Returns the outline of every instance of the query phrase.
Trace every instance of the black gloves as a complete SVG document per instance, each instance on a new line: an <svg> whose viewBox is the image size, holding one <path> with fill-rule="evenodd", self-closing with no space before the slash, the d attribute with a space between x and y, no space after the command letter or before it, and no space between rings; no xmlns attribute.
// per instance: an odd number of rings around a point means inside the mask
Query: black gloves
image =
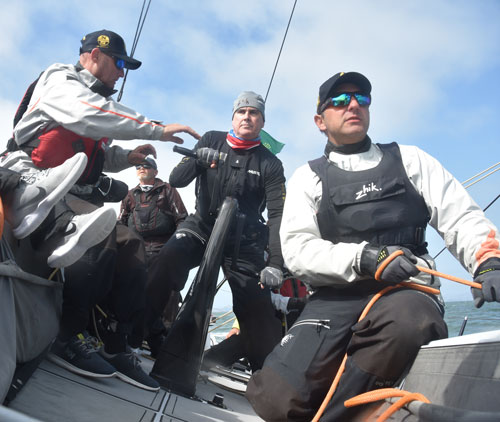
<svg viewBox="0 0 500 422"><path fill-rule="evenodd" d="M374 277L376 280L395 284L409 279L409 277L417 275L419 271L416 266L417 259L409 249L399 246L384 246L380 247L367 244L362 251L360 263L360 269L363 274ZM395 254L399 251L399 255Z"/></svg>
<svg viewBox="0 0 500 422"><path fill-rule="evenodd" d="M219 160L219 151L208 147L203 147L196 150L196 157L197 155L196 161L200 166L210 168L212 164L217 165Z"/></svg>
<svg viewBox="0 0 500 422"><path fill-rule="evenodd" d="M500 258L490 258L479 265L474 275L474 282L482 284L482 289L472 288L471 290L476 308L480 308L485 302L493 302L495 301L500 302Z"/></svg>
<svg viewBox="0 0 500 422"><path fill-rule="evenodd" d="M283 283L283 274L281 270L273 267L267 266L260 273L260 283L263 285L268 287L272 289L280 288Z"/></svg>

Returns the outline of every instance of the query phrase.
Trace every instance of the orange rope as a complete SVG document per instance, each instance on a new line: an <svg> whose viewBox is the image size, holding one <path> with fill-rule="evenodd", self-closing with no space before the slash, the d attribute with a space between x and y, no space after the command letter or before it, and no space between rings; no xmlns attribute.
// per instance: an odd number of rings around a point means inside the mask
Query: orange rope
<svg viewBox="0 0 500 422"><path fill-rule="evenodd" d="M440 290L427 286L412 282L403 282L395 285L387 286L379 292L375 294L371 300L367 304L358 320L359 323L366 315L376 301L382 296L389 291L397 288L406 287L432 294L439 294ZM323 414L335 391L339 383L341 377L345 369L345 365L347 358L347 353L346 353L328 392L323 401L315 416L311 422L318 422L320 418ZM481 288L481 284L462 279L420 266L416 266L420 271L424 272L477 288ZM398 250L389 255L379 267L375 275L375 280L379 276L390 262L397 256L404 254L402 250ZM407 400L401 404L401 406L391 411L390 415L406 404ZM420 398L413 398L407 401L419 400ZM410 393L412 394L421 396L419 393ZM387 410L391 409L398 401ZM387 412L386 410L381 417ZM428 400L422 396L426 400L420 400L422 401ZM350 400L344 403L345 404Z"/></svg>
<svg viewBox="0 0 500 422"><path fill-rule="evenodd" d="M364 309L358 320L359 323L366 315L376 301L387 292L394 289L404 287L408 287L428 293L439 294L439 290L412 282L406 282L395 285L387 286L373 296ZM341 377L344 371L347 358L347 353L346 353L334 379L326 396L312 421L313 422L318 422L326 408L338 386Z"/></svg>
<svg viewBox="0 0 500 422"><path fill-rule="evenodd" d="M323 413L331 399L339 383L341 376L344 371L347 358L347 353L345 355L335 377L326 396L312 421L313 422L318 422Z"/></svg>
<svg viewBox="0 0 500 422"><path fill-rule="evenodd" d="M422 272L423 272L443 278L476 288L481 289L481 284L453 276L449 275L424 267L416 265L417 269ZM375 275L376 280L380 281L380 277L382 273L385 269L396 257L404 254L403 250L397 250L387 257L377 269Z"/></svg>
<svg viewBox="0 0 500 422"><path fill-rule="evenodd" d="M318 422L320 418L323 414L334 393L335 392L345 368L345 364L347 359L347 353L346 353L328 392L323 401L315 416L312 420L312 422ZM398 285L388 286L379 292L375 294L373 298L369 302L364 309L361 315L358 320L358 322L362 320L366 315L375 302L384 294L389 291L403 286Z"/></svg>
<svg viewBox="0 0 500 422"><path fill-rule="evenodd" d="M422 272L424 272L453 281L470 286L476 288L481 289L482 285L479 283L474 282L463 279L449 275L427 268L419 266L415 266Z"/></svg>
<svg viewBox="0 0 500 422"><path fill-rule="evenodd" d="M419 393L413 393L406 391L393 388L386 388L363 393L344 402L345 407L353 407L359 405L376 402L382 400L393 397L402 397L390 406L377 418L376 422L382 422L387 420L392 415L408 403L417 400L426 403L431 403L426 397Z"/></svg>
<svg viewBox="0 0 500 422"><path fill-rule="evenodd" d="M378 401L393 397L403 397L406 393L405 391L393 388L383 388L363 393L345 401L344 403L345 407L353 407L359 405Z"/></svg>
<svg viewBox="0 0 500 422"><path fill-rule="evenodd" d="M376 422L382 422L384 421L397 411L403 407L408 403L416 400L421 401L427 403L431 402L423 395L419 393L409 393L403 397L395 403L393 404L380 415Z"/></svg>

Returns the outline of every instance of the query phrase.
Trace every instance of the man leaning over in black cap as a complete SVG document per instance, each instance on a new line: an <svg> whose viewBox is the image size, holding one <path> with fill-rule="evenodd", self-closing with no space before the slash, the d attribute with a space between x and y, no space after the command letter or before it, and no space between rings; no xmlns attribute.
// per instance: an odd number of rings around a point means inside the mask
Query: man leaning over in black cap
<svg viewBox="0 0 500 422"><path fill-rule="evenodd" d="M100 30L86 35L81 41L79 62L75 65L56 63L47 68L28 90L17 114L13 137L20 150L10 153L11 169L21 172L27 168L51 168L57 166L78 152L83 151L88 157L88 164L71 195L66 196L66 202L77 213L86 213L97 208L83 197L77 197L85 186L97 186L104 195L113 185L108 182L104 190L99 185L103 171L116 172L143 162L147 155L157 156L154 147L148 144L129 150L111 144L113 139L127 140L140 139L167 141L178 143L184 142L176 134L185 132L199 140L200 136L191 127L178 124L160 124L117 102L111 98L117 80L124 76L124 68L137 69L142 63L128 56L122 37L112 31ZM68 369L83 375L100 377L117 375L128 382L146 389L158 389L158 384L143 372L130 348L140 346L139 339L132 345L129 336L134 320L139 320L144 309L144 289L146 269L142 239L120 223L113 234L102 243L89 250L81 260L65 269L66 280L60 333L52 349L51 358ZM108 324L111 329L105 340L105 348L102 355L95 353L95 344L86 332L89 312L98 300L104 301L110 310Z"/></svg>
<svg viewBox="0 0 500 422"><path fill-rule="evenodd" d="M368 136L371 84L365 76L355 72L341 72L328 79L320 88L315 123L328 139L323 156L297 169L289 182L280 233L285 264L294 275L307 282L316 290L288 335L266 359L263 369L252 377L247 387L247 396L261 418L274 421L312 420L326 395L343 358L347 354L345 370L321 421L358 421L360 407L346 408L343 402L361 393L377 388L394 386L404 375L422 345L447 336L447 327L443 319L443 303L439 292L440 280L418 270L417 266L435 268L426 248L425 230L428 223L442 235L450 251L484 288L472 290L476 306L481 306L484 301L500 301L500 256L498 230L484 215L459 182L433 158L415 146L373 143ZM363 310L372 297L388 286L393 287L402 282L403 286L382 295L362 321L358 321ZM436 289L434 293L418 291L403 285L410 279Z"/></svg>

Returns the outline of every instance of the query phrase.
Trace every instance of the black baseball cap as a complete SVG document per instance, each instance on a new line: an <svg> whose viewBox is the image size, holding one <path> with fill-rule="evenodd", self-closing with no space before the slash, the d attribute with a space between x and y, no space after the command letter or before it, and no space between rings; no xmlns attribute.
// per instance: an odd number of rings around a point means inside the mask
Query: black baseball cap
<svg viewBox="0 0 500 422"><path fill-rule="evenodd" d="M122 37L114 32L107 30L99 30L91 33L84 36L81 41L80 54L91 51L95 48L98 48L109 55L125 61L125 68L135 70L141 66L142 62L128 56L126 49L125 43Z"/></svg>
<svg viewBox="0 0 500 422"><path fill-rule="evenodd" d="M156 170L157 170L157 165L154 159L150 157L148 157L144 159L144 163L142 164L148 165L152 168Z"/></svg>
<svg viewBox="0 0 500 422"><path fill-rule="evenodd" d="M359 87L362 93L369 95L372 89L371 84L365 76L357 72L340 72L331 77L320 86L317 107L317 113L320 114L323 104L330 99L335 90L340 84L351 83Z"/></svg>

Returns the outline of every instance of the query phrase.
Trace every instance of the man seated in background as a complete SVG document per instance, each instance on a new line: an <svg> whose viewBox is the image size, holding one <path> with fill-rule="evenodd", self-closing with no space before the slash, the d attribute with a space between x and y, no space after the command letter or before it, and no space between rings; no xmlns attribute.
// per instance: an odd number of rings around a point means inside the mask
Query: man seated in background
<svg viewBox="0 0 500 422"><path fill-rule="evenodd" d="M136 165L136 171L139 183L136 187L130 190L122 202L119 220L125 225L141 236L144 241L147 267L149 268L157 257L164 244L168 241L179 225L187 217L187 212L183 202L177 190L168 183L157 177L158 171L156 162L153 158L147 157L144 162ZM180 292L172 291L162 314L153 324L146 339L151 351L151 356L156 357L162 342L166 334L166 330L175 319L181 300Z"/></svg>

